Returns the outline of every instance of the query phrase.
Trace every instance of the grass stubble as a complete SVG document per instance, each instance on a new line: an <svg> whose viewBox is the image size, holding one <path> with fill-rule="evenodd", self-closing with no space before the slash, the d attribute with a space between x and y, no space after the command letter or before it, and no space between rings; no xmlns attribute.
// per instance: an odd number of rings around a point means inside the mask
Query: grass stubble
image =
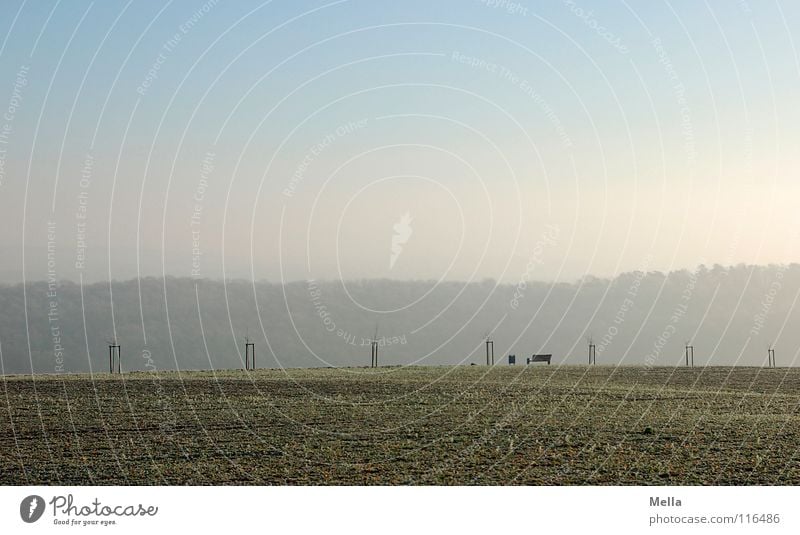
<svg viewBox="0 0 800 535"><path fill-rule="evenodd" d="M488 368L484 366L322 369L144 373L3 377L0 400L0 483L7 485L318 485L322 484L379 485L795 485L800 483L800 369L587 367L543 366Z"/></svg>

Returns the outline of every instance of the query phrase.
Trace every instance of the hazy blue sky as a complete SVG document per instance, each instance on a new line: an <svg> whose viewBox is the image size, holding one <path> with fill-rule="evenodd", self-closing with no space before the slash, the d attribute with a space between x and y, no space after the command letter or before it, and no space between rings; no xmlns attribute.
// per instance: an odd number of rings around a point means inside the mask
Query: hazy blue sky
<svg viewBox="0 0 800 535"><path fill-rule="evenodd" d="M798 157L800 4L784 1L529 2L465 1L207 2L199 1L5 1L0 26L0 249L0 281L34 279L48 277L91 280L161 274L278 279L390 277L438 279L561 280L640 269L668 270L705 264L782 263L797 260L800 190Z"/></svg>

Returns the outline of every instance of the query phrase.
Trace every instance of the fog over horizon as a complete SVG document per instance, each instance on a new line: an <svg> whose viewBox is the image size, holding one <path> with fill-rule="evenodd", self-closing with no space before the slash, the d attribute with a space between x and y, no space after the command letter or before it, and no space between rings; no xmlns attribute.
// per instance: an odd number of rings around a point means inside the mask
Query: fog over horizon
<svg viewBox="0 0 800 535"><path fill-rule="evenodd" d="M271 366L363 365L342 338L375 330L407 338L387 353L387 364L452 364L473 361L486 331L496 330L498 353L552 351L558 362L581 363L586 339L618 329L603 361L642 364L677 309L683 315L655 363L676 365L690 339L703 363L758 365L770 342L779 345L779 364L792 364L800 341L792 331L800 254L800 106L800 58L794 37L800 21L799 3L673 1L640 5L594 0L540 3L451 0L394 2L304 0L289 2L182 0L166 3L12 1L0 26L0 357L8 371L51 370L56 338L65 337L61 356L66 371L102 368L103 340L116 335L141 368L143 351L152 353L156 368L236 367L241 341L248 331L260 339ZM642 289L616 326L626 289L641 274ZM331 337L319 310L329 310L344 334ZM678 308L691 282L691 304ZM314 304L313 284L328 302Z"/></svg>
<svg viewBox="0 0 800 535"><path fill-rule="evenodd" d="M597 365L684 366L684 344L695 346L695 366L764 366L768 347L776 350L778 366L797 366L800 355L800 332L791 328L800 318L796 305L800 292L800 263L786 266L701 267L694 271L634 272L611 279L588 277L573 284L526 281L501 286L490 280L472 283L374 280L348 281L309 281L280 284L239 280L221 281L170 277L88 284L34 282L23 285L0 285L0 361L3 373L44 373L107 372L109 339L122 345L124 371L149 371L242 368L245 338L256 344L258 367L367 367L370 341L379 340L381 366L485 364L484 340L489 335L494 341L496 365L507 365L507 356L514 353L520 366L533 353L552 353L554 364L586 364L588 339L597 346Z"/></svg>
<svg viewBox="0 0 800 535"><path fill-rule="evenodd" d="M228 2L180 0L164 6L88 1L8 5L18 16L0 24L0 101L3 112L0 140L1 283L48 279L50 268L58 279L89 282L162 275L280 281L373 279L477 281L488 278L513 285L539 255L533 279L568 282L585 276L612 277L630 271L694 269L699 265L787 264L798 260L798 157L800 110L795 105L800 69L790 23L800 18L798 5L697 5L686 0L638 6L594 1L512 5L478 1L408 2Z"/></svg>

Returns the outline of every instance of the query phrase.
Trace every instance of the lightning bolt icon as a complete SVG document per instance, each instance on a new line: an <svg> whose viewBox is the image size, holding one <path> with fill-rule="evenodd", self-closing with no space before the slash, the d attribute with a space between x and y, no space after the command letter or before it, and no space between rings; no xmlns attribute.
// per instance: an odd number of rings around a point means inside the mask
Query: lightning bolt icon
<svg viewBox="0 0 800 535"><path fill-rule="evenodd" d="M37 507L38 503L38 498L34 496L31 500L28 518L32 518L33 514Z"/></svg>

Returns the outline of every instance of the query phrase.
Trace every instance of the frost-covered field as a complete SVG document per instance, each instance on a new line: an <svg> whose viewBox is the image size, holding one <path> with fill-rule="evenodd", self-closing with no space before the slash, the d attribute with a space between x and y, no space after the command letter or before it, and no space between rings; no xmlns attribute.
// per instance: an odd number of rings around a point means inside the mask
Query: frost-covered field
<svg viewBox="0 0 800 535"><path fill-rule="evenodd" d="M721 368L541 367L423 367L367 369L325 369L204 372L132 373L123 375L7 377L0 380L0 484L800 484L800 369Z"/></svg>

